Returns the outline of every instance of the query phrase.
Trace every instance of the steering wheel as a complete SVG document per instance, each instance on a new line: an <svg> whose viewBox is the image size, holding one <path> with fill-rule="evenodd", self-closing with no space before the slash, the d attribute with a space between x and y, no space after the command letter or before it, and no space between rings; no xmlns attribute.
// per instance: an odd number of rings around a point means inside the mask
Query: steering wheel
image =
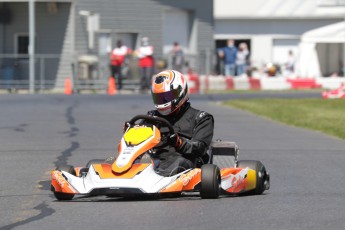
<svg viewBox="0 0 345 230"><path fill-rule="evenodd" d="M173 127L168 120L165 119L160 117L145 115L138 115L134 117L128 122L132 128L134 126L136 121L140 120L144 120L143 121L151 124L156 126L157 128L161 130L162 127L167 127L169 131L170 132L166 135L172 136L171 135L175 134L174 128ZM168 144L167 138L163 136L162 135L161 142L157 147L162 148L162 147L166 147Z"/></svg>

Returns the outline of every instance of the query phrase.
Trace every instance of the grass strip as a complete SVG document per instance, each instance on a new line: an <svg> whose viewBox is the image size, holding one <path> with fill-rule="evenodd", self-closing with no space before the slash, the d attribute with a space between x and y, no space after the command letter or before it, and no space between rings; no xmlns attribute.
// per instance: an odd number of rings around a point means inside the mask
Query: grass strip
<svg viewBox="0 0 345 230"><path fill-rule="evenodd" d="M262 94L260 93L264 94L271 93L269 94L286 93L292 93L290 94L297 93L305 92L308 93L313 93L325 91L322 89L289 89L276 91L274 90L243 90L237 89L239 90L230 89L232 90L206 90L205 94Z"/></svg>
<svg viewBox="0 0 345 230"><path fill-rule="evenodd" d="M231 100L223 103L226 105L232 106L244 110L252 112L252 113L294 126L320 131L340 138L345 140L345 100L341 99L328 100L322 99L243 99L239 100Z"/></svg>

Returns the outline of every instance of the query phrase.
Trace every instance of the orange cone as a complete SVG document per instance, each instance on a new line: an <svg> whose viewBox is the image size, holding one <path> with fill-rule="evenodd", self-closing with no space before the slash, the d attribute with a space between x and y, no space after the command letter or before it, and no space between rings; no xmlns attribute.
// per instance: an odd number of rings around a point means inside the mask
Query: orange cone
<svg viewBox="0 0 345 230"><path fill-rule="evenodd" d="M64 90L64 94L69 95L73 94L73 92L71 80L68 76L65 80Z"/></svg>
<svg viewBox="0 0 345 230"><path fill-rule="evenodd" d="M115 95L116 93L116 86L115 79L113 77L109 77L108 82L108 95Z"/></svg>

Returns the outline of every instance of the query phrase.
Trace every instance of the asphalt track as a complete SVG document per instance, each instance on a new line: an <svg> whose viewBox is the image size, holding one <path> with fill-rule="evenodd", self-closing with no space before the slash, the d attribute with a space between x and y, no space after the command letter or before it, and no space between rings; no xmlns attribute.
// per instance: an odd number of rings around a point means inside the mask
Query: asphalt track
<svg viewBox="0 0 345 230"><path fill-rule="evenodd" d="M202 200L197 196L156 200L109 199L104 197L78 198L70 202L57 202L49 190L49 172L59 164L85 165L90 158L105 158L113 154L121 135L123 121L137 114L141 114L152 108L150 97L146 95L117 95L113 97L105 95L0 95L0 229L138 229L142 230L163 229L335 229L345 229L345 182L344 178L345 142L341 140L316 132L288 126L265 119L234 109L221 106L215 101L240 97L258 97L254 94L237 94L233 95L192 96L192 104L213 114L215 118L215 138L236 141L240 147L240 159L251 159L260 160L265 164L271 175L271 189L260 196L225 197L215 200ZM288 94L280 93L278 97L319 97L319 94Z"/></svg>

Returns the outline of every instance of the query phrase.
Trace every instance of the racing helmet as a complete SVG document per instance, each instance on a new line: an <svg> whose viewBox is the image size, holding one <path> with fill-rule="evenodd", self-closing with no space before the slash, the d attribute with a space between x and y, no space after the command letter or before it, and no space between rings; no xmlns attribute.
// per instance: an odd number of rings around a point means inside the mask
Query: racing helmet
<svg viewBox="0 0 345 230"><path fill-rule="evenodd" d="M154 105L157 110L161 115L166 116L171 114L183 105L188 99L188 88L186 80L183 75L179 72L175 70L166 70L159 73L153 77L152 84L151 94L153 99Z"/></svg>

